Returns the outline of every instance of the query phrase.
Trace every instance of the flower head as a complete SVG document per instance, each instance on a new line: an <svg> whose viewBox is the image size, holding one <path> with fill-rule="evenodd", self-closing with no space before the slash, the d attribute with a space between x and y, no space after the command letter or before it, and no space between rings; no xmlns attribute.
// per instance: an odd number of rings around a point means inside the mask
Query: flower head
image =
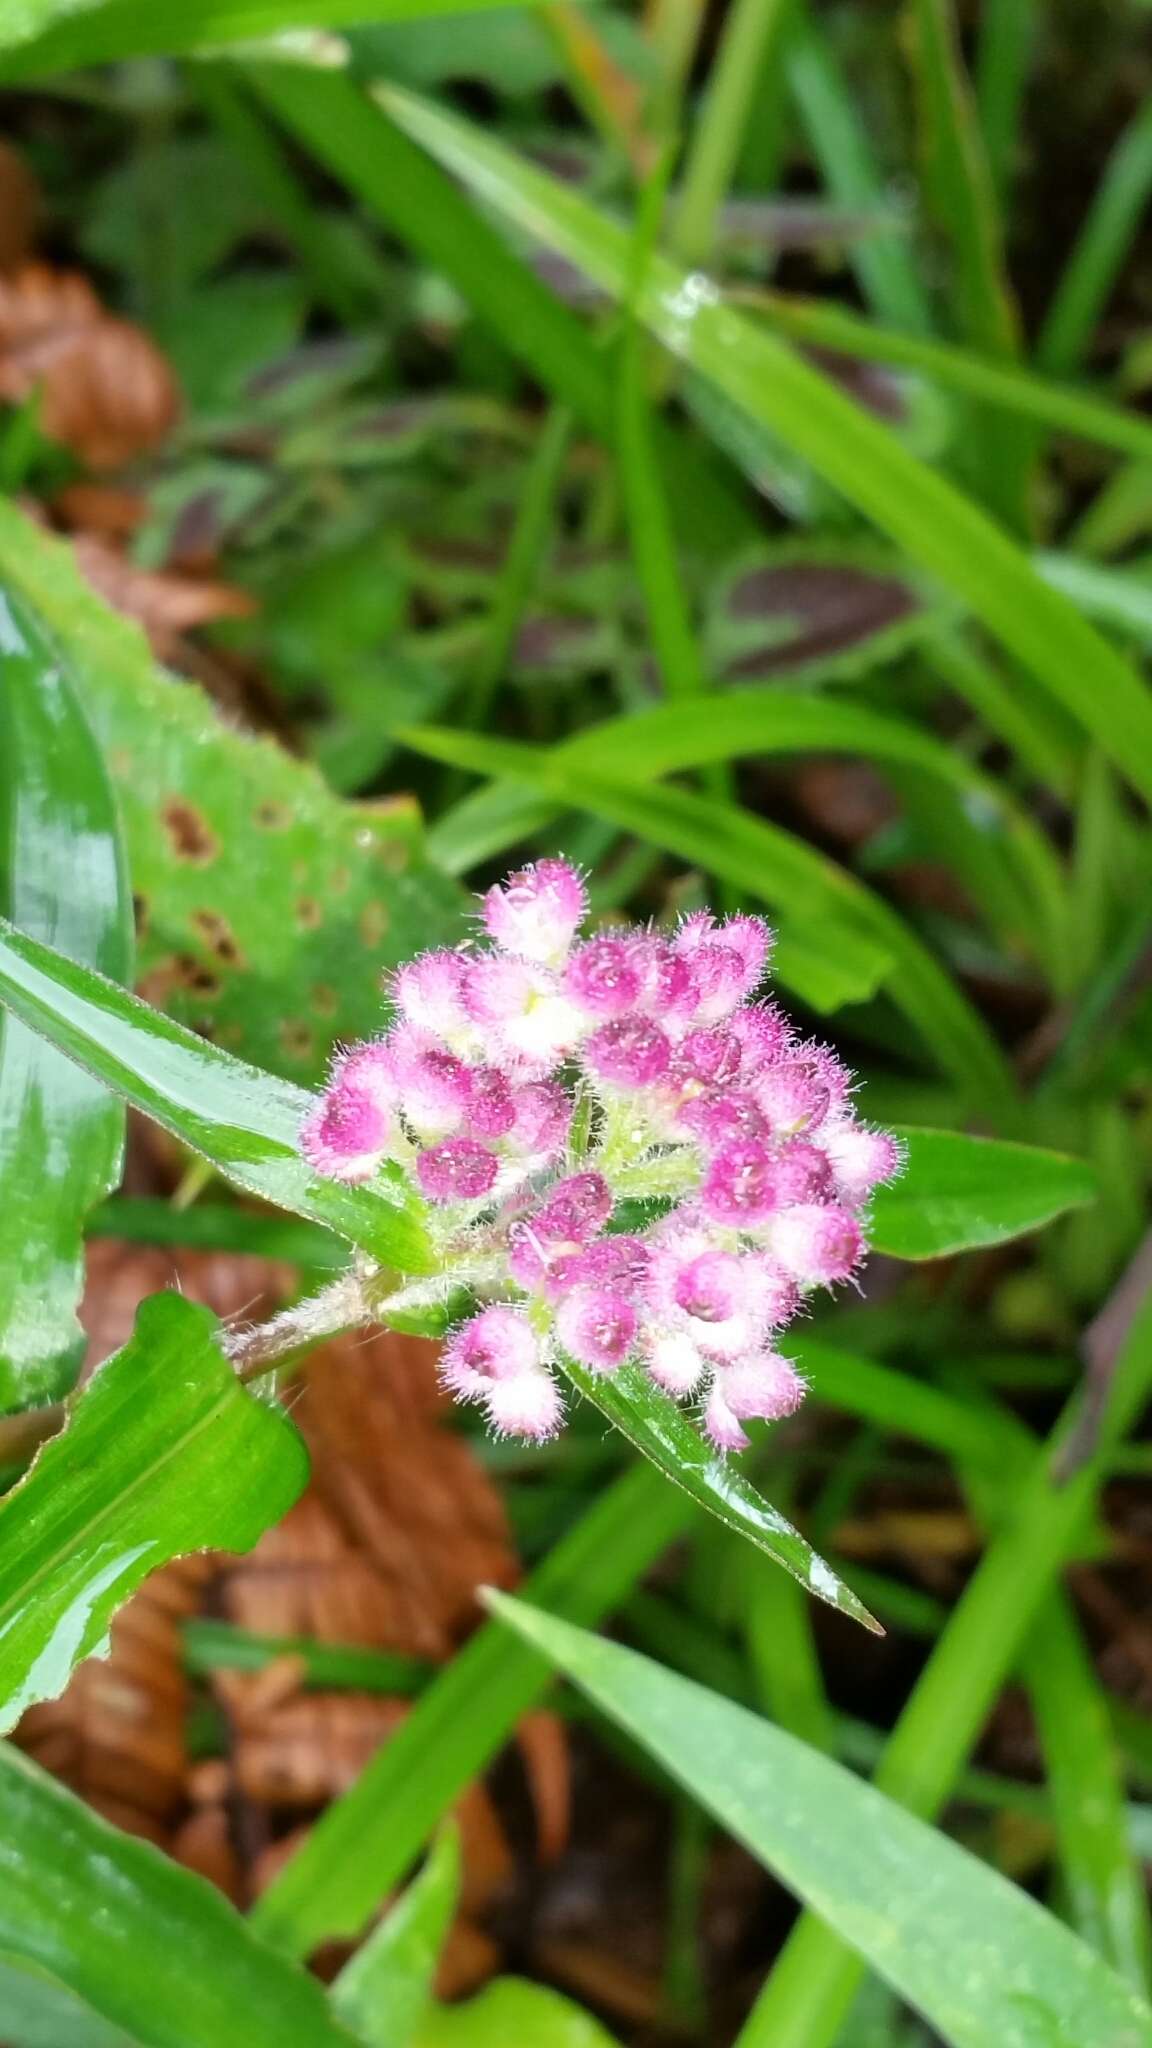
<svg viewBox="0 0 1152 2048"><path fill-rule="evenodd" d="M301 1125L301 1150L315 1173L353 1183L370 1182L388 1161L403 1167L425 1199L444 1279L471 1292L478 1306L447 1337L441 1377L456 1398L478 1402L495 1432L542 1442L562 1425L563 1403L556 1375L565 1358L603 1376L632 1363L672 1398L699 1402L702 1432L719 1452L743 1448L749 1419L778 1420L797 1407L804 1385L775 1342L810 1292L851 1278L866 1248L866 1205L875 1187L901 1168L897 1142L854 1118L851 1076L832 1051L801 1039L779 1010L755 997L771 947L769 930L757 917L693 914L669 932L617 928L581 938L587 895L576 869L551 859L523 869L484 896L478 945L420 955L392 978L396 1020L388 1034L339 1055L327 1089Z"/></svg>

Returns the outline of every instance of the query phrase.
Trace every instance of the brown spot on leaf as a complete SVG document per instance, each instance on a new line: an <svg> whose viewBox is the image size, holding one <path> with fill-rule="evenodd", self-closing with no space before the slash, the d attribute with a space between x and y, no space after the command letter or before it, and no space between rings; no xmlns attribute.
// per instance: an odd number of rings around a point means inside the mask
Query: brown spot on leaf
<svg viewBox="0 0 1152 2048"><path fill-rule="evenodd" d="M254 822L264 830L285 830L291 823L291 811L289 805L273 800L264 800L256 806L254 813Z"/></svg>
<svg viewBox="0 0 1152 2048"><path fill-rule="evenodd" d="M338 1004L337 992L327 984L318 984L313 987L311 994L312 1006L321 1015L330 1016L335 1014Z"/></svg>
<svg viewBox="0 0 1152 2048"><path fill-rule="evenodd" d="M364 907L359 920L359 928L364 943L369 947L374 947L379 944L388 928L388 912L384 903L378 900L373 900Z"/></svg>
<svg viewBox="0 0 1152 2048"><path fill-rule="evenodd" d="M138 986L140 995L155 1007L164 1008L177 994L188 993L207 1001L216 999L221 993L220 979L188 952L168 956L161 960L140 979Z"/></svg>
<svg viewBox="0 0 1152 2048"><path fill-rule="evenodd" d="M132 897L134 924L137 937L142 938L146 936L149 926L149 908L147 900L142 894L134 893Z"/></svg>
<svg viewBox="0 0 1152 2048"><path fill-rule="evenodd" d="M219 843L200 812L183 799L172 798L163 807L162 816L172 850L177 859L195 865L208 865L219 853Z"/></svg>
<svg viewBox="0 0 1152 2048"><path fill-rule="evenodd" d="M217 959L227 966L237 967L244 964L243 956L227 921L220 913L210 909L202 909L193 913L191 922Z"/></svg>
<svg viewBox="0 0 1152 2048"><path fill-rule="evenodd" d="M376 849L377 857L389 873L396 874L404 872L410 864L411 856L411 848L406 840L394 835L389 835L378 839Z"/></svg>
<svg viewBox="0 0 1152 2048"><path fill-rule="evenodd" d="M309 1061L314 1056L315 1042L311 1029L300 1020L287 1020L281 1024L279 1038L286 1057L293 1060L303 1062Z"/></svg>
<svg viewBox="0 0 1152 2048"><path fill-rule="evenodd" d="M352 871L347 865L341 864L332 871L329 880L329 893L333 895L343 895L352 883Z"/></svg>
<svg viewBox="0 0 1152 2048"><path fill-rule="evenodd" d="M319 928L323 921L322 907L314 897L303 897L298 900L295 909L296 921L301 930L313 931Z"/></svg>

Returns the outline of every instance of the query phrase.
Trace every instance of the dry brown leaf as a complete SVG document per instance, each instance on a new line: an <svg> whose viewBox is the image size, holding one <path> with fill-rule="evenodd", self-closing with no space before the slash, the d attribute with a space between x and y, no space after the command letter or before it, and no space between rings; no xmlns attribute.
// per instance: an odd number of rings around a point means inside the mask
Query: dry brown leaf
<svg viewBox="0 0 1152 2048"><path fill-rule="evenodd" d="M115 484L84 480L77 480L63 487L51 500L51 510L54 518L69 532L83 533L116 540L129 540L144 522L148 511L148 500L142 493Z"/></svg>
<svg viewBox="0 0 1152 2048"><path fill-rule="evenodd" d="M248 616L257 608L253 597L233 585L162 571L141 569L112 543L96 534L81 534L72 543L77 564L87 581L110 605L142 625L157 656L170 661L183 634L196 627L226 617Z"/></svg>
<svg viewBox="0 0 1152 2048"><path fill-rule="evenodd" d="M131 1337L139 1302L152 1293L173 1289L211 1308L220 1318L256 1317L278 1309L294 1285L293 1267L248 1255L145 1246L109 1239L92 1241L86 1249L87 1279L80 1317L89 1341L84 1370L89 1371Z"/></svg>
<svg viewBox="0 0 1152 2048"><path fill-rule="evenodd" d="M511 1587L519 1576L501 1496L463 1438L443 1426L450 1408L437 1383L435 1345L416 1339L383 1332L367 1340L353 1336L334 1341L312 1356L301 1375L302 1394L292 1413L311 1450L315 1491L343 1530L372 1564L390 1604L387 1648L410 1654L444 1658L478 1619L474 1593L481 1584Z"/></svg>
<svg viewBox="0 0 1152 2048"><path fill-rule="evenodd" d="M40 195L36 181L22 156L7 142L0 140L0 270L7 271L21 263L32 247L40 212Z"/></svg>
<svg viewBox="0 0 1152 2048"><path fill-rule="evenodd" d="M28 261L0 280L0 398L19 404L39 390L43 430L95 470L113 469L157 447L172 429L181 405L173 372L159 349L140 328L109 313L83 275Z"/></svg>

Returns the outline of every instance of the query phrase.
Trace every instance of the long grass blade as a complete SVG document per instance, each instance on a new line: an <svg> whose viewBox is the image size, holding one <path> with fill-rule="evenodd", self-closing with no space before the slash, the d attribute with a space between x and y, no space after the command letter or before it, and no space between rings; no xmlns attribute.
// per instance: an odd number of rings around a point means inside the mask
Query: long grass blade
<svg viewBox="0 0 1152 2048"><path fill-rule="evenodd" d="M661 258L654 258L641 288L638 310L657 337L757 421L778 433L913 559L950 586L1083 725L1142 793L1152 796L1152 694L1120 655L1056 591L1047 588L1009 537L949 483L910 454L886 429L774 336L763 333L720 300L709 279L684 275ZM399 91L390 91L385 103L410 132L510 221L575 262L606 289L620 297L627 286L627 241L621 229L573 192L457 118Z"/></svg>

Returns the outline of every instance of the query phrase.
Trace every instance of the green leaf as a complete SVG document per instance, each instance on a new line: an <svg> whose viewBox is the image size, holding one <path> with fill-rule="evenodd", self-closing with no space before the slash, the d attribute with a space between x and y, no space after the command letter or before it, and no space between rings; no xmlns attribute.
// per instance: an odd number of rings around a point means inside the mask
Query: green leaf
<svg viewBox="0 0 1152 2048"><path fill-rule="evenodd" d="M403 1271L430 1272L434 1260L421 1219L423 1204L401 1175L381 1176L373 1188L347 1188L314 1176L297 1151L299 1124L312 1099L305 1091L234 1058L175 1023L103 977L23 935L0 919L0 1003L84 1068L211 1161L228 1180L282 1208L325 1224L384 1263Z"/></svg>
<svg viewBox="0 0 1152 2048"><path fill-rule="evenodd" d="M66 669L24 610L0 598L0 906L27 930L121 981L131 978L132 950L130 898L121 854L115 805L99 753ZM0 1152L11 1197L0 1205L0 1409L54 1400L70 1386L85 1343L75 1312L82 1286L81 1228L87 1211L114 1188L120 1175L124 1125L123 1105L15 1018L0 1019Z"/></svg>
<svg viewBox="0 0 1152 2048"><path fill-rule="evenodd" d="M616 776L646 780L702 764L754 755L825 750L860 755L895 769L911 768L946 786L962 803L965 819L986 844L990 860L1008 865L1030 901L1048 950L1055 950L1063 939L1065 910L1063 874L1046 835L995 778L981 774L964 756L903 721L840 697L774 688L710 697L707 702L660 706L581 731L557 750L563 763L589 768L603 767Z"/></svg>
<svg viewBox="0 0 1152 2048"><path fill-rule="evenodd" d="M875 1775L878 1788L930 1820L951 1794L1008 1675L1028 1627L1065 1563L1084 1552L1096 1495L1106 1478L1115 1448L1136 1423L1152 1392L1152 1295L1144 1293L1111 1366L1103 1397L1078 1389L1022 1480L1012 1472L1003 1521L955 1606L885 1746ZM860 1961L823 1919L806 1912L789 1936L740 2039L740 2048L834 2048L861 1974ZM1058 2037L1060 2048L1080 2048L1079 2033ZM1139 2032L1133 2042L1143 2048L1148 2036ZM1042 2034L1035 2048L1050 2048Z"/></svg>
<svg viewBox="0 0 1152 2048"><path fill-rule="evenodd" d="M75 1664L101 1647L115 1610L156 1566L195 1549L247 1550L294 1501L307 1479L307 1459L299 1436L284 1416L245 1391L215 1340L215 1319L180 1296L164 1294L142 1303L132 1340L101 1367L81 1392L64 1432L46 1444L25 1479L0 1503L0 1729L9 1729L28 1705L61 1693Z"/></svg>
<svg viewBox="0 0 1152 2048"><path fill-rule="evenodd" d="M19 0L13 15L0 25L0 49L13 44L0 65L4 81L33 79L61 71L143 55L187 55L278 35L286 30L350 26L357 22L398 22L454 13L483 12L508 4L503 0L413 0Z"/></svg>
<svg viewBox="0 0 1152 2048"><path fill-rule="evenodd" d="M0 584L17 593L59 645L118 790L139 921L140 988L149 998L197 1030L275 1071L306 1083L318 1075L334 1040L370 1035L382 1022L381 972L425 946L460 938L463 903L458 890L425 861L416 807L407 800L348 805L334 798L315 771L271 742L244 737L227 727L200 690L157 669L138 628L109 609L82 580L66 545L47 536L11 505L0 503Z"/></svg>
<svg viewBox="0 0 1152 2048"><path fill-rule="evenodd" d="M1067 707L1141 793L1152 796L1152 700L1137 674L1059 593L1047 588L1012 541L947 480L911 455L888 430L783 343L725 304L708 278L687 277L669 262L654 255L637 294L635 313L668 348L743 408L757 424L772 429L919 564L957 593L1015 656ZM581 268L617 299L627 293L626 233L581 196L454 115L392 89L381 97L395 119L502 216Z"/></svg>
<svg viewBox="0 0 1152 2048"><path fill-rule="evenodd" d="M346 1794L333 1802L255 1905L252 1922L268 1941L296 1957L306 1957L324 1939L356 1937L385 1894L405 1874L435 1824L504 1745L519 1718L546 1692L551 1677L547 1663L494 1622L478 1631L442 1671ZM603 1492L530 1577L531 1597L578 1620L594 1623L618 1604L669 1544L683 1536L695 1516L687 1497L648 1465L639 1464Z"/></svg>
<svg viewBox="0 0 1152 2048"><path fill-rule="evenodd" d="M879 1635L884 1632L865 1607L781 1513L762 1499L736 1462L717 1456L684 1411L658 1388L640 1366L628 1365L607 1377L592 1372L561 1353L561 1367L575 1388L598 1408L669 1481L724 1524L781 1565L811 1593Z"/></svg>
<svg viewBox="0 0 1152 2048"><path fill-rule="evenodd" d="M490 1983L481 1993L461 2005L440 2008L425 2021L412 2048L513 2048L605 2048L618 2048L618 2044L591 2015L550 1988L507 1976Z"/></svg>
<svg viewBox="0 0 1152 2048"><path fill-rule="evenodd" d="M1037 1229L1067 1211L1096 1200L1100 1188L1093 1168L1081 1160L1044 1149L941 1130L905 1129L896 1133L907 1145L907 1162L901 1177L875 1192L870 1238L874 1249L905 1260L929 1259L1002 1242Z"/></svg>
<svg viewBox="0 0 1152 2048"><path fill-rule="evenodd" d="M563 804L590 811L728 881L776 911L781 921L773 969L778 980L821 1009L864 998L884 982L941 1064L950 1068L966 1087L1010 1114L1015 1089L1005 1062L984 1023L908 925L862 882L795 836L736 807L671 787L648 788L600 771L593 772L566 752L432 728L398 734L411 746L455 765L515 780L555 796Z"/></svg>
<svg viewBox="0 0 1152 2048"><path fill-rule="evenodd" d="M457 1907L460 1888L460 1851L457 1831L451 1824L439 1835L423 1868L334 1981L330 1995L333 2008L366 2048L408 2048L431 1999L436 1966Z"/></svg>
<svg viewBox="0 0 1152 2048"><path fill-rule="evenodd" d="M106 2026L48 1973L32 1966L27 1968L0 1952L0 2005L8 2048L140 2048L122 2029Z"/></svg>
<svg viewBox="0 0 1152 2048"><path fill-rule="evenodd" d="M348 2048L352 2038L332 2016L319 1983L262 1947L220 1892L146 1843L117 1830L18 1752L4 1745L0 1750L0 1809L3 1813L6 1882L0 1892L0 1959L26 1973L26 1999L32 2011L33 1988L43 1975L92 2017L91 2030L75 2038L80 2048L249 2048ZM45 2038L29 2035L29 2048L49 2048ZM51 2048L71 2048L60 2035Z"/></svg>
<svg viewBox="0 0 1152 2048"><path fill-rule="evenodd" d="M501 1618L546 1655L767 1867L852 1945L956 2048L1068 2048L1091 2039L1094 2048L1144 2048L1152 2038L1152 2011L1068 1930L1019 1888L820 1753L763 1719L614 1643L597 1638L500 1594L489 1601Z"/></svg>

